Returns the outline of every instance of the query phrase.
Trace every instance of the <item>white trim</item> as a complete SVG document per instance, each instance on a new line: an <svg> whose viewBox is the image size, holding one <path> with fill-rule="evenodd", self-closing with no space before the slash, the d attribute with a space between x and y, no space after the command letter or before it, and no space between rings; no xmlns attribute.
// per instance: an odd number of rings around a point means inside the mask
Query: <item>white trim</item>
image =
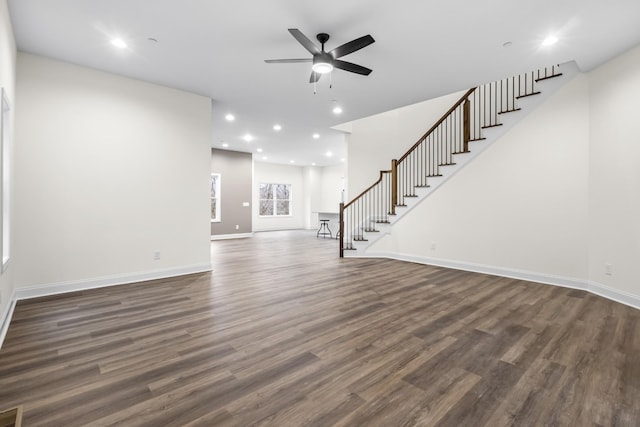
<svg viewBox="0 0 640 427"><path fill-rule="evenodd" d="M249 233L243 233L231 234L215 235L211 235L211 241L220 240L235 239L244 238L248 238L253 237L253 233Z"/></svg>
<svg viewBox="0 0 640 427"><path fill-rule="evenodd" d="M554 275L472 263L468 263L452 260L422 257L406 254L383 252L368 253L362 256L355 254L350 251L346 251L348 257L361 258L385 258L468 271L505 277L562 287L583 290L610 300L624 304L640 310L640 296L611 288L599 283L586 280Z"/></svg>
<svg viewBox="0 0 640 427"><path fill-rule="evenodd" d="M635 308L640 309L640 296L629 293L608 287L608 286L592 281L587 282L589 292L600 296Z"/></svg>
<svg viewBox="0 0 640 427"><path fill-rule="evenodd" d="M5 312L0 320L1 320L0 325L1 325L0 330L0 348L2 348L3 343L9 328L10 323L12 318L16 303L15 291L14 289L11 296L10 301Z"/></svg>
<svg viewBox="0 0 640 427"><path fill-rule="evenodd" d="M211 264L201 264L181 267L143 272L100 277L92 279L80 280L31 286L15 289L15 299L20 300L40 297L72 292L133 283L151 280L167 278L197 273L207 272L212 270Z"/></svg>

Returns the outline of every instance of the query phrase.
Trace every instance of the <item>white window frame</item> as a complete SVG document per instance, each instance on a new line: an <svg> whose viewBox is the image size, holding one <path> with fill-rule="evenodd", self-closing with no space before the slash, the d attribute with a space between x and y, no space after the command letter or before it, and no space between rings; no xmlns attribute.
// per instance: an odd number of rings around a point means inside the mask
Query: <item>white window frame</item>
<svg viewBox="0 0 640 427"><path fill-rule="evenodd" d="M260 218L280 218L291 217L293 214L292 210L292 205L293 193L291 184L279 183L260 183L258 190L258 214ZM277 201L283 199L276 199L276 192L272 187L273 195L273 210L274 214L270 215L262 215L260 212L261 205L263 200L269 200L267 199L260 199L260 188L265 185L269 185L272 186L283 185L287 186L289 190L288 192L289 198L288 197L289 207L289 213L285 215L277 215Z"/></svg>
<svg viewBox="0 0 640 427"><path fill-rule="evenodd" d="M216 199L215 219L212 215L211 222L221 222L221 174L217 173L211 173L211 190L212 195L215 191L215 197L211 197L211 200ZM215 179L215 189L213 188L214 184L214 177Z"/></svg>

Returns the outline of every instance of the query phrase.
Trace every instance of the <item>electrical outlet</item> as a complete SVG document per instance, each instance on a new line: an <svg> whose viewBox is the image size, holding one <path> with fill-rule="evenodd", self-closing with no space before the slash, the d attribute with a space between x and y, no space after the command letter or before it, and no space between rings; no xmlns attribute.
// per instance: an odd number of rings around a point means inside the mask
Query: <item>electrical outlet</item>
<svg viewBox="0 0 640 427"><path fill-rule="evenodd" d="M160 251L154 251L153 255L153 259L156 260L160 260L160 255L161 255Z"/></svg>
<svg viewBox="0 0 640 427"><path fill-rule="evenodd" d="M605 263L605 274L611 276L613 273L613 268L611 263Z"/></svg>

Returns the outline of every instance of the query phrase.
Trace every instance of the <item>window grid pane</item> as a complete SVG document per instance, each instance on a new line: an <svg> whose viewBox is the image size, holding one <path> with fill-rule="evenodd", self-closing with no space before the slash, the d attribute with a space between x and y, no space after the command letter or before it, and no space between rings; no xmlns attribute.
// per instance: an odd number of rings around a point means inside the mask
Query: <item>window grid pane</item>
<svg viewBox="0 0 640 427"><path fill-rule="evenodd" d="M281 184L261 183L259 186L259 216L291 216L291 184Z"/></svg>

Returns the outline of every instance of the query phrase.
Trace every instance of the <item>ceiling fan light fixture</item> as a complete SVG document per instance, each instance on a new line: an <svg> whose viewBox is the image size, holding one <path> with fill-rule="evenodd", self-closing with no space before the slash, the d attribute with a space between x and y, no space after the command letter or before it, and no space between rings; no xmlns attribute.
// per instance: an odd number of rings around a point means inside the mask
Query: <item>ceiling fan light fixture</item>
<svg viewBox="0 0 640 427"><path fill-rule="evenodd" d="M333 70L333 66L332 64L328 62L318 61L313 64L312 69L315 72L320 74L324 74L329 73Z"/></svg>

